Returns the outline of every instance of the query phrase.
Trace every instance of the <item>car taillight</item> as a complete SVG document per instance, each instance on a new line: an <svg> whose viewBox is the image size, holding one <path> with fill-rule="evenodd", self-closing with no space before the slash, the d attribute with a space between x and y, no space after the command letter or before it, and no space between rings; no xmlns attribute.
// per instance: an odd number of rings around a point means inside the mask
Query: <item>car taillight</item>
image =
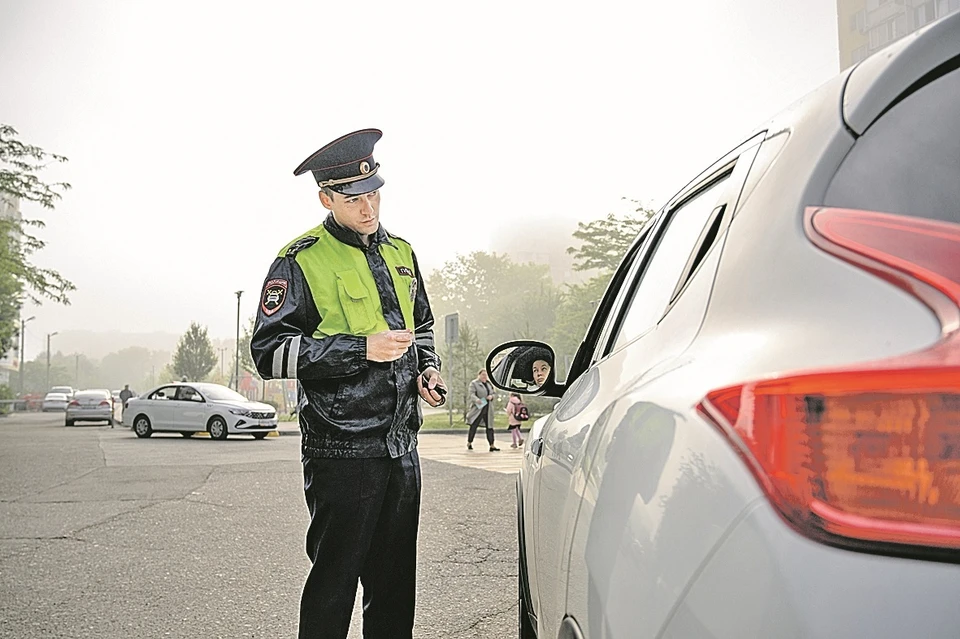
<svg viewBox="0 0 960 639"><path fill-rule="evenodd" d="M104 400L100 402L99 406L104 406L108 407L111 406L111 402L106 400Z"/></svg>
<svg viewBox="0 0 960 639"><path fill-rule="evenodd" d="M960 225L870 212L835 209L807 209L805 223L808 237L819 247L906 290L931 307L942 325L942 338L931 347L918 352L848 368L804 372L778 378L748 382L709 392L697 408L735 444L775 508L802 533L831 542L862 547L862 542L960 549Z"/></svg>
<svg viewBox="0 0 960 639"><path fill-rule="evenodd" d="M79 407L80 405L80 403L76 400L72 400L71 402L70 400L69 406L75 406Z"/></svg>

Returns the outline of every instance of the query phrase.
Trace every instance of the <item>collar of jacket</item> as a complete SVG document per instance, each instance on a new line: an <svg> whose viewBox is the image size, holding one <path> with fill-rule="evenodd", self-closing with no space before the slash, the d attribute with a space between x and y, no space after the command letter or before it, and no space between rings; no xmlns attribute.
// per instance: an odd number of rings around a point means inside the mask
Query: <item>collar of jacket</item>
<svg viewBox="0 0 960 639"><path fill-rule="evenodd" d="M388 234L382 224L379 225L377 231L370 236L370 241L369 248L362 240L360 234L350 229L346 228L337 223L331 211L325 219L323 223L324 228L339 241L345 244L362 249L375 248L381 244L387 244L393 246Z"/></svg>

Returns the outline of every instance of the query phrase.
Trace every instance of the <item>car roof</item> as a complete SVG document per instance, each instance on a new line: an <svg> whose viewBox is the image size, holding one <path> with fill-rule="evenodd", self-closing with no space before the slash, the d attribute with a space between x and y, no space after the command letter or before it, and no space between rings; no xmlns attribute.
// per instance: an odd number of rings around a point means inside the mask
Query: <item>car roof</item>
<svg viewBox="0 0 960 639"><path fill-rule="evenodd" d="M956 68L960 61L960 12L949 15L905 37L876 53L857 65L849 75L844 92L842 111L845 122L855 134L860 135L885 112L913 92L940 76Z"/></svg>

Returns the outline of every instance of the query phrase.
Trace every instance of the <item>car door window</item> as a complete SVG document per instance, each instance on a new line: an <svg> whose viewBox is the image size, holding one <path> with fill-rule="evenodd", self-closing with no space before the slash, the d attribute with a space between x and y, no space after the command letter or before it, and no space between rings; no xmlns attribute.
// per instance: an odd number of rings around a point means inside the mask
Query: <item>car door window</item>
<svg viewBox="0 0 960 639"><path fill-rule="evenodd" d="M613 342L612 351L645 333L656 325L663 316L677 288L681 275L690 264L691 254L698 245L709 222L715 219L720 212L716 207L730 173L727 173L679 204L668 213L664 221L666 226L658 232L658 241L634 291Z"/></svg>
<svg viewBox="0 0 960 639"><path fill-rule="evenodd" d="M152 400L172 400L176 398L177 388L175 385L170 387L163 387L153 392L148 398Z"/></svg>
<svg viewBox="0 0 960 639"><path fill-rule="evenodd" d="M611 303L602 329L597 340L593 356L590 363L592 364L600 360L607 352L605 346L608 342L616 324L616 319L620 314L620 310L628 296L631 287L630 283L634 281L637 273L644 262L644 257L648 251L645 245L657 223L659 217L659 213L645 226L635 244L635 249L620 269L626 273L617 278L616 276L611 282L611 286L616 286L619 280L619 286Z"/></svg>
<svg viewBox="0 0 960 639"><path fill-rule="evenodd" d="M180 387L179 393L177 399L182 401L203 402L203 398L198 391L193 388L184 386L185 387Z"/></svg>

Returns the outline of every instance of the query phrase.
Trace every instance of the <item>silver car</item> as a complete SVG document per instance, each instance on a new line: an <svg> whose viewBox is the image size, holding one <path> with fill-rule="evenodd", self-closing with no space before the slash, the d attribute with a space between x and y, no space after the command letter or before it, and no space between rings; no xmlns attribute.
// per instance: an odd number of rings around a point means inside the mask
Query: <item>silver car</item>
<svg viewBox="0 0 960 639"><path fill-rule="evenodd" d="M951 15L845 72L774 119L690 182L644 228L615 273L564 380L550 378L538 392L561 400L529 433L518 480L520 637L541 639L955 637L960 633L960 292L960 14ZM528 351L550 347L526 340L501 346L491 354L487 368L498 387L529 394Z"/></svg>
<svg viewBox="0 0 960 639"><path fill-rule="evenodd" d="M65 417L65 426L72 426L77 422L100 421L112 423L113 415L113 402L109 390L91 390L77 391L67 405Z"/></svg>

